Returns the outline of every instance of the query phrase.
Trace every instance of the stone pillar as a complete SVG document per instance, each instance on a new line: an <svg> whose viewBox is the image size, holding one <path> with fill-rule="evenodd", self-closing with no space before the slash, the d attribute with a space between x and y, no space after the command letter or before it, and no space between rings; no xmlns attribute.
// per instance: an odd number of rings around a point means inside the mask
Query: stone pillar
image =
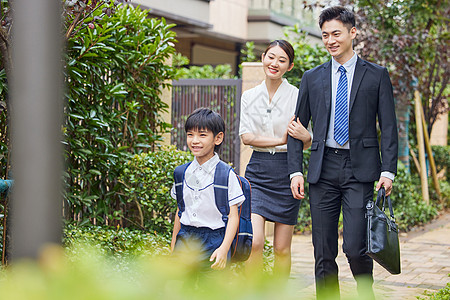
<svg viewBox="0 0 450 300"><path fill-rule="evenodd" d="M242 92L252 88L258 85L265 79L265 75L262 66L262 62L244 62L242 65ZM240 159L240 166L239 171L240 175L244 175L246 167L250 159L253 150L248 146L244 145L241 140ZM266 236L273 236L274 230L274 223L270 222L266 222L265 228Z"/></svg>
<svg viewBox="0 0 450 300"><path fill-rule="evenodd" d="M242 92L252 88L258 85L265 79L265 75L262 66L262 62L243 62L242 65ZM248 146L244 145L241 140L240 159L239 174L243 176L247 165L252 153L252 149Z"/></svg>
<svg viewBox="0 0 450 300"><path fill-rule="evenodd" d="M172 124L172 87L168 87L163 89L162 88L162 93L161 95L162 101L168 105L167 112L161 112L161 116L164 122L170 124ZM172 133L168 132L162 135L162 139L164 139L158 144L164 146L169 146L171 143L171 134ZM172 65L172 55L170 55L170 57L166 60L166 64L168 65ZM167 84L172 84L172 80L168 80L164 82Z"/></svg>

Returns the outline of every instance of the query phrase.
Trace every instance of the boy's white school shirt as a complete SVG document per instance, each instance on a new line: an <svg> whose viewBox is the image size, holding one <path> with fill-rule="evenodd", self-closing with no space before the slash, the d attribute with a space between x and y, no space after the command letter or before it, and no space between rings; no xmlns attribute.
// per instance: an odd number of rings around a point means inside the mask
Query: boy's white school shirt
<svg viewBox="0 0 450 300"><path fill-rule="evenodd" d="M201 165L198 162L195 158L185 171L185 180L183 183L183 196L185 204L185 210L182 214L180 221L183 225L198 227L207 227L213 229L223 228L225 225L222 219L222 215L219 211L216 205L215 200L213 182L216 167L220 160L216 152L213 157ZM230 171L229 176L228 193L229 205L241 205L245 199L239 182L234 172ZM176 199L176 191L174 185L171 190L171 197Z"/></svg>

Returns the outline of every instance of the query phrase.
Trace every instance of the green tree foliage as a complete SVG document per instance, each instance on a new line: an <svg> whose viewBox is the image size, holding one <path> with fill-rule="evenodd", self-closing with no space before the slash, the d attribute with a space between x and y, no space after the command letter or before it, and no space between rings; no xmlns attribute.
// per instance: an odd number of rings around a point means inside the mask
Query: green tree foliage
<svg viewBox="0 0 450 300"><path fill-rule="evenodd" d="M449 62L450 52L448 45L449 36L448 17L450 13L450 6L447 1L437 0L428 1L414 0L394 0L386 1L378 0L372 1L360 0L358 1L342 1L346 3L354 4L359 26L359 32L356 47L361 55L389 68L391 79L394 86L394 93L397 100L397 106L409 105L413 97L414 88L420 91L429 133L438 115L449 109L448 98L450 90L448 84L450 77L450 66ZM413 83L417 84L412 87Z"/></svg>
<svg viewBox="0 0 450 300"><path fill-rule="evenodd" d="M394 90L399 128L399 158L406 163L409 155L409 145L416 146L416 126L421 125L422 121L415 119L414 109L409 109L415 100L413 94L415 90L419 91L429 135L439 114L448 111L449 107L450 54L450 50L448 46L449 34L448 18L450 11L450 6L447 1L435 0L430 1L410 0L371 1L361 0L357 1L342 1L354 4L359 30L355 47L363 57L385 66L389 69ZM408 125L408 119L412 120Z"/></svg>
<svg viewBox="0 0 450 300"><path fill-rule="evenodd" d="M241 62L254 62L258 60L259 58L256 57L254 52L255 50L254 42L252 41L247 41L245 45L246 46L241 49Z"/></svg>
<svg viewBox="0 0 450 300"><path fill-rule="evenodd" d="M307 39L307 33L301 30L298 24L294 26L285 28L284 33L284 38L291 43L294 49L295 56L294 57L294 68L289 72L287 72L285 76L290 83L298 87L302 77L305 72L331 59L328 53L324 48L322 44L316 44L312 45Z"/></svg>
<svg viewBox="0 0 450 300"><path fill-rule="evenodd" d="M125 202L117 192L123 189L118 179L129 157L142 151L155 149L155 142L161 139L161 134L167 131L170 125L163 122L160 114L167 110L167 105L160 99L162 88L168 87L165 81L174 75L173 68L165 64L166 59L175 51L172 44L175 40L175 33L170 30L173 26L166 24L165 20L149 19L146 11L130 6L115 7L111 4L94 11L85 17L85 25L68 37L66 59L66 95L67 103L65 109L66 118L63 130L65 135L66 171L65 216L67 220L108 224L115 220L121 223Z"/></svg>
<svg viewBox="0 0 450 300"><path fill-rule="evenodd" d="M13 15L9 0L1 0L0 3L0 178L5 178L10 174L7 174L9 169L9 110L8 79L11 75L11 68L13 64L11 54L11 33L13 29ZM64 25L63 30L65 41L67 41L74 37L81 30L87 27L93 27L95 23L104 16L110 16L114 13L117 6L131 0L62 0L61 3L63 4L62 17ZM95 19L93 17L95 12Z"/></svg>

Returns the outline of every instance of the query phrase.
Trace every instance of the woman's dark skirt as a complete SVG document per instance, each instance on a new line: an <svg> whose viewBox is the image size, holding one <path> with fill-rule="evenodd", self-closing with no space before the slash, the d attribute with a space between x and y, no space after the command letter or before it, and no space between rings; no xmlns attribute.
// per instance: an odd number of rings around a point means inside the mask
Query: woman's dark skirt
<svg viewBox="0 0 450 300"><path fill-rule="evenodd" d="M287 152L280 152L273 154L266 152L260 152L254 151L250 160L247 166L245 176L250 181L252 192L252 213L260 215L267 219L268 221L277 222L289 225L296 225L298 214L300 204L300 200L293 198L290 187L290 180L287 165Z"/></svg>

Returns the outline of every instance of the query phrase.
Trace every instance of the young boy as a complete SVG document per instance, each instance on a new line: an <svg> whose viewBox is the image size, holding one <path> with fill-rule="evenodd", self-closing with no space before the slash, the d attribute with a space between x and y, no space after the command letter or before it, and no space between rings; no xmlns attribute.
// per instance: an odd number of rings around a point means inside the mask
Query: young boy
<svg viewBox="0 0 450 300"><path fill-rule="evenodd" d="M199 108L192 113L186 121L185 126L188 147L195 157L192 163L187 167L183 184L183 199L185 208L180 217L178 208L176 214L171 245L172 251L176 253L185 250L189 250L196 242L201 248L201 260L208 263L212 269L220 270L226 267L230 247L236 233L239 224L238 207L245 199L237 177L232 171L228 174L228 195L230 210L226 227L215 202L213 181L216 167L220 160L216 152L220 147L224 139L225 125L220 115L207 108ZM171 191L172 198L176 199L176 190L174 185Z"/></svg>

